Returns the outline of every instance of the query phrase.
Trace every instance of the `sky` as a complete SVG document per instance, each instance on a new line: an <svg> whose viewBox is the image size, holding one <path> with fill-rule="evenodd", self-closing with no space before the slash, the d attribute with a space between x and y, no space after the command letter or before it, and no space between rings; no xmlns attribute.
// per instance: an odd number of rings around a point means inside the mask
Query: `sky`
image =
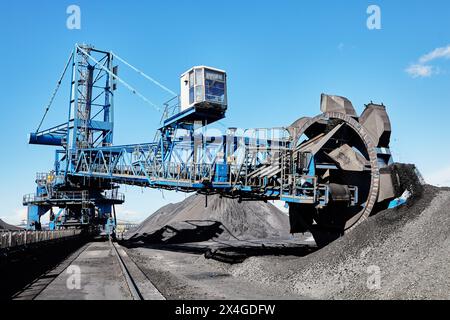
<svg viewBox="0 0 450 320"><path fill-rule="evenodd" d="M428 182L441 185L450 185L450 129L449 125L450 109L450 2L446 0L423 1L411 0L383 1L379 0L259 1L143 0L113 1L17 0L0 2L0 60L2 75L0 79L1 101L0 134L2 181L0 187L1 207L0 218L15 224L25 217L26 209L22 205L22 196L35 190L35 173L52 170L54 151L52 147L27 145L27 135L36 129L70 52L76 43L91 44L100 49L113 51L174 91L179 93L179 75L194 65L207 65L226 70L228 75L228 112L220 126L244 128L263 128L287 126L299 117L319 115L320 94L325 93L347 96L359 114L370 101L386 104L392 125L391 148L396 161L415 163ZM161 114L121 86L115 96L115 144L152 142ZM126 203L118 210L119 220L140 221L165 203L183 200L186 194L136 188L121 187L127 198ZM64 122L68 116L69 84L64 81L42 127L48 127ZM161 104L171 96L124 67L119 73L153 102ZM80 29L69 29L67 8L73 4L80 8ZM379 10L379 28L369 29L375 13L367 8L375 4Z"/></svg>

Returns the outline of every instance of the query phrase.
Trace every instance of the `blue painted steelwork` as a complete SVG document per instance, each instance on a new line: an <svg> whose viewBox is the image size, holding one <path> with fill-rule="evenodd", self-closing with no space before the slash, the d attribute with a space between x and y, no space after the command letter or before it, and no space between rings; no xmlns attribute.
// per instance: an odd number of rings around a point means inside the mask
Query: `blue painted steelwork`
<svg viewBox="0 0 450 320"><path fill-rule="evenodd" d="M35 133L31 133L29 137L29 143L32 144L44 145L55 146L62 146L63 144L63 137L50 134L42 134L38 135Z"/></svg>
<svg viewBox="0 0 450 320"><path fill-rule="evenodd" d="M175 97L165 104L161 126L152 143L117 146L113 146L114 96L115 81L119 81L127 87L132 88L117 76L117 69L113 65L114 54L85 46L76 46L71 58L72 73L68 120L65 124L30 135L30 143L63 147L56 151L54 169L48 177L38 181L38 190L36 195L24 198L24 204L29 206L29 228L38 228L39 218L54 206L62 208L65 214L57 214L57 223L51 224L56 228L99 226L108 232L113 232L115 223L114 205L123 203L124 199L117 191L119 184L137 185L146 187L208 194L219 193L227 197L264 200L279 199L292 203L309 204L324 208L330 200L330 185L319 183L316 170L338 170L335 164L316 162L314 155L309 152L295 151L295 142L286 128L255 129L239 132L230 128L226 134L207 136L205 127L225 117L226 104L210 102L198 104L181 111L179 98ZM358 188L350 186L345 190L349 193L348 202L351 206L358 202ZM379 149L382 158L389 162L388 152ZM301 158L301 164L293 163ZM104 194L110 192L110 196Z"/></svg>
<svg viewBox="0 0 450 320"><path fill-rule="evenodd" d="M57 230L61 225L60 217L64 210L60 208L56 215L53 216L55 217L51 217L49 224L49 229L52 230Z"/></svg>
<svg viewBox="0 0 450 320"><path fill-rule="evenodd" d="M81 150L89 148L111 147L113 139L113 98L115 86L115 75L117 70L113 66L113 55L109 52L98 50L92 47L83 45L76 45L71 55L68 63L71 67L69 110L67 122L49 129L30 134L29 143L63 147L55 152L55 169L46 176L36 180L37 184L37 193L33 196L24 196L24 204L29 206L28 223L28 229L40 229L40 217L56 206L63 209L64 214L60 213L52 218L50 224L51 228L74 227L87 226L93 224L103 226L110 224L114 205L123 203L124 197L117 193L118 186L111 182L95 185L84 185L78 181L72 181L70 177L73 161L77 159L77 153Z"/></svg>

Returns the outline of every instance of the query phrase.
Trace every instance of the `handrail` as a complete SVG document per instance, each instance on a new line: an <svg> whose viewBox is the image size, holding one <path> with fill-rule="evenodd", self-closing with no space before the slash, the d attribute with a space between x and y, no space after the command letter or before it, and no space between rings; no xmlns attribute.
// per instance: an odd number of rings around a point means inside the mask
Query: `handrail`
<svg viewBox="0 0 450 320"><path fill-rule="evenodd" d="M180 96L178 95L174 97L173 97L167 101L163 104L165 107L160 120L160 124L161 124L167 119L180 112L181 107L180 102ZM176 102L173 101L177 100L176 101Z"/></svg>
<svg viewBox="0 0 450 320"><path fill-rule="evenodd" d="M64 200L81 200L86 202L90 201L89 193L86 191L65 191L61 192L54 192L49 195L45 195L39 196L33 193L29 194L23 196L23 203L25 204L35 202L47 201ZM104 192L103 191L102 195L105 199L112 200L124 201L126 196L122 193L117 192L117 190L108 190Z"/></svg>

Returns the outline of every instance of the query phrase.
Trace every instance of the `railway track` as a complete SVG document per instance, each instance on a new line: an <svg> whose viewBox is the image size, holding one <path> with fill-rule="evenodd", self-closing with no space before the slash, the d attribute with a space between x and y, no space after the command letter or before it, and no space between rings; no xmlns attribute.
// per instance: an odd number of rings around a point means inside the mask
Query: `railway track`
<svg viewBox="0 0 450 320"><path fill-rule="evenodd" d="M17 300L85 300L105 300L165 300L165 298L151 282L120 245L109 240L101 241L89 242L77 250L54 268L43 274L23 289L13 295L12 299ZM68 284L72 275L69 270L80 270L80 288L71 288Z"/></svg>
<svg viewBox="0 0 450 320"><path fill-rule="evenodd" d="M132 296L134 300L165 300L165 298L159 290L154 286L150 280L141 269L128 255L124 249L118 244L114 242L111 242L112 247L113 247L120 265L126 282Z"/></svg>
<svg viewBox="0 0 450 320"><path fill-rule="evenodd" d="M130 272L125 263L124 260L119 252L118 246L117 244L110 241L114 252L116 256L120 266L131 295L133 298L133 300L144 300L144 299Z"/></svg>

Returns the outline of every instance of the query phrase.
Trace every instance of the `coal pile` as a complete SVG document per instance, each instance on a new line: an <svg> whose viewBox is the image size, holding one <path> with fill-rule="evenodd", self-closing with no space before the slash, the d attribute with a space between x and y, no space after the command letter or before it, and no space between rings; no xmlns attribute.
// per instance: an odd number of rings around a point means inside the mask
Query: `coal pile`
<svg viewBox="0 0 450 320"><path fill-rule="evenodd" d="M22 229L16 226L12 225L9 224L0 219L0 230L3 231L15 231L22 230Z"/></svg>
<svg viewBox="0 0 450 320"><path fill-rule="evenodd" d="M270 203L266 203L259 201L244 201L239 203L237 199L222 198L218 195L209 196L206 203L205 196L196 194L189 197L180 203L172 204L163 207L150 216L136 228L127 233L124 238L131 241L141 241L147 243L162 243L167 244L208 241L209 240L230 240L237 239L241 240L260 239L289 239L289 220L288 215L282 212Z"/></svg>
<svg viewBox="0 0 450 320"><path fill-rule="evenodd" d="M312 298L339 299L450 299L450 189L425 185L422 194L407 205L394 209L384 210L364 222L353 231L322 249L304 257L294 257L282 261L273 257L256 257L250 258L240 265L233 267L232 274L250 277L255 281L283 286L287 289Z"/></svg>

